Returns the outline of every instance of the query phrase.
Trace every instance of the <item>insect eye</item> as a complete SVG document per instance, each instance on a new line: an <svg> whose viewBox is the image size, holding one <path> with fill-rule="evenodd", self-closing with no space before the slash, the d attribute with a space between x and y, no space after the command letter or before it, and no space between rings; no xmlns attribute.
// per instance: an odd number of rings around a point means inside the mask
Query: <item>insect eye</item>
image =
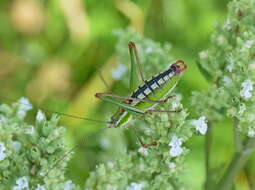
<svg viewBox="0 0 255 190"><path fill-rule="evenodd" d="M179 67L177 64L173 64L172 63L171 68L174 72L178 71Z"/></svg>

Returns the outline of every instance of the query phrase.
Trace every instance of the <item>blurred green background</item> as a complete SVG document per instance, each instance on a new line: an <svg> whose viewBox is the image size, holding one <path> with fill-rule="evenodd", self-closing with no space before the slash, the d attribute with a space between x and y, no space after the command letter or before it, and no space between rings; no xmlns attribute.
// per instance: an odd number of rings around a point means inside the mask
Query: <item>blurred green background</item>
<svg viewBox="0 0 255 190"><path fill-rule="evenodd" d="M108 119L114 108L110 105L106 105L94 98L95 92L103 92L107 90L96 73L99 69L113 89L120 89L120 84L111 78L111 71L116 68L115 49L117 38L113 35L113 31L120 28L125 29L129 27L133 28L136 32L159 42L170 42L173 46L173 56L186 62L189 68L185 74L179 87L179 91L183 93L185 106L188 106L189 98L192 91L205 89L209 86L197 69L195 62L199 52L210 45L210 36L214 31L216 24L224 22L226 14L228 0L131 0L14 0L0 0L0 95L16 100L22 96L26 96L35 104L51 110L65 112L70 114L90 117L96 119ZM114 153L106 152L100 147L97 139L112 132L108 131L92 136L77 149L67 171L67 175L76 183L83 184L90 170L94 168L97 163L107 159L107 154L114 157ZM192 149L187 159L187 168L185 180L191 189L201 189L204 177L203 137L195 137L186 146ZM67 128L67 142L72 146L81 141L81 138L98 130L102 125L62 117L61 124ZM221 127L227 123L219 124L215 134L214 149L215 158L214 162L218 164L229 159L232 148L231 129ZM127 145L136 139L129 134L125 135ZM238 184L245 186L241 176ZM35 113L30 116L31 121ZM127 147L134 148L133 144ZM116 92L122 94L126 93Z"/></svg>

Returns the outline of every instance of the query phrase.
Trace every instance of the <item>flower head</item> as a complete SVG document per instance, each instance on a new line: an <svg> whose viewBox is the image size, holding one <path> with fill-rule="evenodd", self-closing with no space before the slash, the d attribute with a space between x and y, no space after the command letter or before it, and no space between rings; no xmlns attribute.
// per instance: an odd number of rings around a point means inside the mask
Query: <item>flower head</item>
<svg viewBox="0 0 255 190"><path fill-rule="evenodd" d="M176 157L182 154L183 150L182 146L181 148L182 143L182 139L177 137L177 136L174 135L171 140L169 144L170 148L171 147L169 152L170 156L175 157Z"/></svg>
<svg viewBox="0 0 255 190"><path fill-rule="evenodd" d="M252 81L249 79L246 80L241 84L242 88L240 92L240 96L245 99L248 99L252 97L252 93L251 92L253 89L253 81Z"/></svg>
<svg viewBox="0 0 255 190"><path fill-rule="evenodd" d="M22 119L26 116L26 112L32 109L33 107L32 105L27 98L22 97L22 99L21 97L18 103L19 104L18 108L17 115L20 119Z"/></svg>
<svg viewBox="0 0 255 190"><path fill-rule="evenodd" d="M0 161L4 160L6 156L5 152L6 148L3 142L0 142Z"/></svg>
<svg viewBox="0 0 255 190"><path fill-rule="evenodd" d="M192 123L195 127L198 132L203 135L205 135L207 130L207 121L205 116L201 116L198 120L193 120Z"/></svg>
<svg viewBox="0 0 255 190"><path fill-rule="evenodd" d="M12 144L13 148L14 146L15 151L17 151L17 152L21 149L22 145L19 141L13 141Z"/></svg>
<svg viewBox="0 0 255 190"><path fill-rule="evenodd" d="M37 112L36 119L36 121L41 122L44 120L45 120L45 116L43 112L40 110Z"/></svg>
<svg viewBox="0 0 255 190"><path fill-rule="evenodd" d="M148 156L148 152L147 148L145 148L141 146L138 150L138 152L146 156L147 154Z"/></svg>
<svg viewBox="0 0 255 190"><path fill-rule="evenodd" d="M142 190L144 186L144 182L138 183L133 182L125 189L128 190Z"/></svg>
<svg viewBox="0 0 255 190"><path fill-rule="evenodd" d="M70 190L75 188L75 185L71 182L73 181L70 180L66 181L63 185L63 190Z"/></svg>
<svg viewBox="0 0 255 190"><path fill-rule="evenodd" d="M224 76L222 80L223 82L226 87L230 87L232 84L232 79L230 77L226 76ZM232 71L232 70L231 69L231 71Z"/></svg>
<svg viewBox="0 0 255 190"><path fill-rule="evenodd" d="M13 187L13 190L18 190L29 189L29 185L27 179L27 177L23 176L25 177L22 177L16 180L16 186Z"/></svg>
<svg viewBox="0 0 255 190"><path fill-rule="evenodd" d="M169 169L174 169L176 166L177 165L173 162L169 162L168 165Z"/></svg>

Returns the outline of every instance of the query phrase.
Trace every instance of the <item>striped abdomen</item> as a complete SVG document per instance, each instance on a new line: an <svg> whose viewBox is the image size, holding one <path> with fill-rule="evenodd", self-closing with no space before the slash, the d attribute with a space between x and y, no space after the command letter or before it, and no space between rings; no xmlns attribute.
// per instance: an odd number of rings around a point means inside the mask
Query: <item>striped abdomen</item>
<svg viewBox="0 0 255 190"><path fill-rule="evenodd" d="M170 80L171 80L174 75L174 73L171 68L153 77L148 81L146 81L143 85L139 86L139 87L131 96L132 98L136 98L143 99L147 97L151 94L155 94L158 89L159 89L166 83Z"/></svg>

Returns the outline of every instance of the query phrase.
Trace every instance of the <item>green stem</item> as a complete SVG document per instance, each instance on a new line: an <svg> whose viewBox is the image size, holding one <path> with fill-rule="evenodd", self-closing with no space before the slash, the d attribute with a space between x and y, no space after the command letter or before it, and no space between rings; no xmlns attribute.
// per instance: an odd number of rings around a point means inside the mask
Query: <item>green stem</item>
<svg viewBox="0 0 255 190"><path fill-rule="evenodd" d="M208 123L208 128L205 138L205 144L204 148L206 149L204 149L205 155L205 168L206 178L205 182L204 187L205 190L209 190L210 189L212 184L211 173L210 163L211 151L212 134L212 128L209 122Z"/></svg>
<svg viewBox="0 0 255 190"><path fill-rule="evenodd" d="M238 152L242 150L243 146L241 138L240 133L238 130L239 121L236 117L235 119L234 117L233 126L234 139L236 151Z"/></svg>
<svg viewBox="0 0 255 190"><path fill-rule="evenodd" d="M219 190L230 190L233 184L233 182L235 178L238 174L239 172L244 166L252 153L254 152L255 148L255 138L248 138L247 140L246 138L246 143L244 145L243 149L240 151L238 151L234 154L232 159L226 171L223 176L220 180L218 184L216 189Z"/></svg>

